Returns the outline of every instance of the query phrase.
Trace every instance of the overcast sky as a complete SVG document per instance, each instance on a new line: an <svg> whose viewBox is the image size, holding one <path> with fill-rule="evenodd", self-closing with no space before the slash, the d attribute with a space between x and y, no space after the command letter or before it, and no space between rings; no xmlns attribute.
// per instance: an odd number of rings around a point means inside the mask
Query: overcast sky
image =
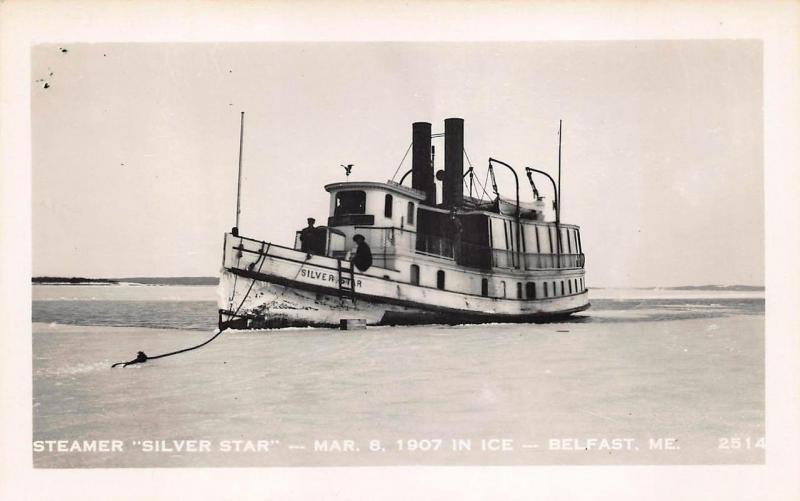
<svg viewBox="0 0 800 501"><path fill-rule="evenodd" d="M223 234L234 224L240 110L245 112L241 233L289 246L308 215L324 221L329 201L322 185L345 179L341 163L355 163L351 179L384 181L393 175L410 142L412 121L429 121L439 133L447 116L465 118L465 148L482 181L489 155L515 165L522 181L527 164L556 174L559 119L563 119L563 221L581 225L589 286L638 286L718 283L764 285L761 45L752 41L672 42L433 43L241 44L91 44L38 46L32 50L33 190L33 274L97 277L214 275L219 271ZM501 192L513 199L513 179L498 169ZM523 200L530 200L530 190L522 184Z"/></svg>

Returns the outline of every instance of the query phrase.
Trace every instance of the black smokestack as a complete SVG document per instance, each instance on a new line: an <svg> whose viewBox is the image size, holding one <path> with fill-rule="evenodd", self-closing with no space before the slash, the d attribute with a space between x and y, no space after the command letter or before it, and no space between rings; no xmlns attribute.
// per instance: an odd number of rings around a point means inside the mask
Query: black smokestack
<svg viewBox="0 0 800 501"><path fill-rule="evenodd" d="M464 122L462 118L449 118L445 120L445 151L444 155L445 171L443 185L443 205L446 207L457 207L463 205L463 190Z"/></svg>
<svg viewBox="0 0 800 501"><path fill-rule="evenodd" d="M433 167L431 163L431 124L426 122L414 122L412 126L412 188L423 191L426 195L425 204L432 206L436 205L436 190L434 182L434 176Z"/></svg>

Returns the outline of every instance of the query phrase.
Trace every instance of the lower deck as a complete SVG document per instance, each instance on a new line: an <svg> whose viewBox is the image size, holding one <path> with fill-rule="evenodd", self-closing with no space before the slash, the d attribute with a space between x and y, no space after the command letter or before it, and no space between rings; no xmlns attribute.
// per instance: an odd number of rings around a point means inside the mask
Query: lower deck
<svg viewBox="0 0 800 501"><path fill-rule="evenodd" d="M219 308L226 318L220 320L251 319L245 325L265 323L270 318L285 318L289 325L332 325L344 318L365 318L371 324L508 322L531 322L577 312L589 307L588 295L583 285L583 269L554 270L515 276L511 273L487 275L474 271L459 269L447 262L424 256L410 262L406 278L402 270L373 267L363 272L353 269L350 262L325 256L321 256L228 234L225 241L225 255L220 289ZM417 270L438 268L434 277L413 277L415 265Z"/></svg>

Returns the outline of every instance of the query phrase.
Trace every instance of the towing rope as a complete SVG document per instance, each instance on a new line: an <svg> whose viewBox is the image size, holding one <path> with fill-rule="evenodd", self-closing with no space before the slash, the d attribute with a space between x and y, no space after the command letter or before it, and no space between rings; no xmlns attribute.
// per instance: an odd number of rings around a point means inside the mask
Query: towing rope
<svg viewBox="0 0 800 501"><path fill-rule="evenodd" d="M112 365L112 369L118 366L122 365L123 368L129 365L147 362L149 360L153 360L167 357L194 350L202 347L210 343L229 328L228 327L218 331L210 338L204 342L195 346L155 356L148 356L142 351L137 352L137 357L131 361L125 362L119 362ZM237 315L247 299L257 279L253 278L249 287L238 307L232 316ZM258 274L261 270L263 265L266 260L267 253L263 253L259 252L260 256L259 259L260 263L257 272Z"/></svg>

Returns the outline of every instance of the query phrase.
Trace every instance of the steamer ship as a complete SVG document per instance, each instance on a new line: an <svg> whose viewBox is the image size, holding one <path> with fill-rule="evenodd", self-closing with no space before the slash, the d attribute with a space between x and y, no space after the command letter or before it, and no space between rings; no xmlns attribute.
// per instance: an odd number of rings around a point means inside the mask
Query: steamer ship
<svg viewBox="0 0 800 501"><path fill-rule="evenodd" d="M526 173L533 195L533 203L520 203L520 184L516 171L506 163L490 157L489 165L494 195L484 198L473 194L474 168L464 169L464 120L456 117L444 120L444 134L432 134L432 124L420 121L412 125L411 168L398 182L347 181L325 185L330 201L327 224L298 231L291 247L239 234L237 201L237 225L224 235L224 248L219 291L219 328L256 329L295 326L336 326L349 319L364 319L368 325L449 324L496 322L541 322L565 317L590 307L585 281L584 257L579 226L560 222L559 186L548 173L527 166ZM495 179L496 165L511 169L516 183L516 198L512 201L500 196ZM546 176L553 188L552 206L547 207L533 177ZM431 139L444 136L444 170L434 174L435 147ZM352 251L354 238L370 250L371 262L359 263ZM469 195L464 195L468 177ZM437 183L442 195L437 198Z"/></svg>

